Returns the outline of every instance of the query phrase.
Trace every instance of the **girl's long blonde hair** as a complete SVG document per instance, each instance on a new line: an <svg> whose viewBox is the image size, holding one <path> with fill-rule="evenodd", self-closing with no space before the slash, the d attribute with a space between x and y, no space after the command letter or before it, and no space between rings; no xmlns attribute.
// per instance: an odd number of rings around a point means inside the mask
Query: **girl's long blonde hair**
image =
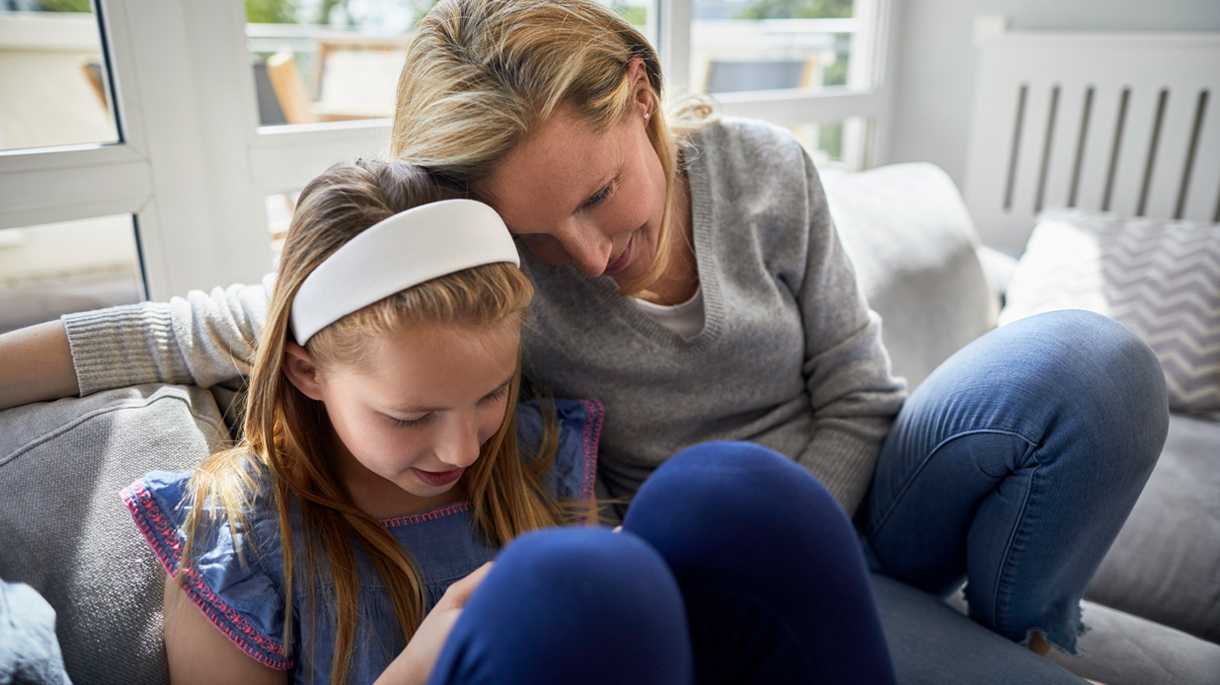
<svg viewBox="0 0 1220 685"><path fill-rule="evenodd" d="M207 503L221 504L235 530L244 526L244 515L259 492L257 475L268 475L282 541L286 599L284 647L292 648L294 598L307 598L311 616L318 617L313 590L319 577L333 578L335 617L331 682L345 683L350 664L358 609L355 545L360 546L386 585L406 643L420 624L425 604L424 585L417 569L383 524L355 506L327 449L331 433L324 405L303 395L281 371L286 342L291 340L289 317L294 297L304 279L332 253L356 235L389 216L426 203L463 196L462 190L439 183L423 170L407 164L360 160L332 167L302 190L283 251L248 390L243 441L236 448L209 457L193 475L183 565L187 563ZM521 320L533 293L527 278L512 264L491 264L450 274L415 286L344 317L313 336L305 346L318 368L357 362L371 339L405 324L453 323L491 325L508 320ZM490 544L502 545L525 531L560 523L562 511L542 486L542 475L549 467L557 440L552 422L539 457L519 459L515 419L520 370L511 384L505 419L462 478L477 528ZM305 573L295 573L292 520L296 516L304 544ZM325 565L315 563L319 545L325 556Z"/></svg>
<svg viewBox="0 0 1220 685"><path fill-rule="evenodd" d="M390 156L429 168L470 188L491 175L499 161L561 106L569 106L600 132L621 121L630 113L635 93L626 73L633 58L642 60L655 103L662 103L662 78L658 56L642 34L612 10L594 0L441 0L423 19L408 51L398 84ZM710 108L700 104L675 110L673 127L659 106L645 126L666 175L666 197L672 200L678 180L679 150L683 137L706 120ZM648 273L621 289L631 295L652 286L669 264L672 201L667 201L660 231L657 254Z"/></svg>

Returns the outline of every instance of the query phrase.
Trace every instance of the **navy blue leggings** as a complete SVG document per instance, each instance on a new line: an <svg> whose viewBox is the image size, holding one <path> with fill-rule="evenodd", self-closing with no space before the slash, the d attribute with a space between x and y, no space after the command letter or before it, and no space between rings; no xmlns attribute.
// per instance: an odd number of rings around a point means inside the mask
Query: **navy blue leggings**
<svg viewBox="0 0 1220 685"><path fill-rule="evenodd" d="M857 536L843 511L819 481L790 459L752 443L718 442L691 447L668 460L645 482L630 506L619 535L604 528L559 528L524 535L503 549L490 573L470 599L446 643L429 684L544 685L548 683L675 685L715 683L894 683L894 677Z"/></svg>

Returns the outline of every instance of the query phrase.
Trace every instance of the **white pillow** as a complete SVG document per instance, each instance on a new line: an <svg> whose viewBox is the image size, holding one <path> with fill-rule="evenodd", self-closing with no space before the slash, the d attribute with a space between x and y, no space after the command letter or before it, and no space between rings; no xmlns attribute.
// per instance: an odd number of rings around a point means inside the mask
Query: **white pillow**
<svg viewBox="0 0 1220 685"><path fill-rule="evenodd" d="M1075 210L1049 210L1043 213L1015 270L1007 292L1007 304L998 321L1002 325L1043 311L1074 308L1085 309L1111 316L1141 336L1155 352L1166 375L1171 409L1220 419L1220 224L1138 218L1120 218L1113 215Z"/></svg>

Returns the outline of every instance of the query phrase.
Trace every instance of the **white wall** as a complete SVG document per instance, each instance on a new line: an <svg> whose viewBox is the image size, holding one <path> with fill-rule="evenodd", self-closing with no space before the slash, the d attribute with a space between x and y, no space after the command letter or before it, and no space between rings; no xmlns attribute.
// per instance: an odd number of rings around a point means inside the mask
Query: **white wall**
<svg viewBox="0 0 1220 685"><path fill-rule="evenodd" d="M1086 31L1169 30L1220 31L1220 0L902 0L898 9L893 128L886 158L887 162L932 161L946 170L961 187L964 180L970 134L975 80L974 19L983 14L1008 16L1012 30L1063 30Z"/></svg>

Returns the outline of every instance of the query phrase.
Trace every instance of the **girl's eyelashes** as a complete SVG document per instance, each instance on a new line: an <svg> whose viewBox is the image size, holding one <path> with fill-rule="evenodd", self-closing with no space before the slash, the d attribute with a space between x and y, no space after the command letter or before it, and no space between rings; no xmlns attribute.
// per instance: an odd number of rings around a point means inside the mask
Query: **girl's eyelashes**
<svg viewBox="0 0 1220 685"><path fill-rule="evenodd" d="M401 419L386 415L386 419L393 425L399 427L417 427L427 423L434 414L430 412L418 418L414 419Z"/></svg>
<svg viewBox="0 0 1220 685"><path fill-rule="evenodd" d="M510 388L510 383L505 383L493 392L484 397L483 402L493 402L504 398L508 395Z"/></svg>
<svg viewBox="0 0 1220 685"><path fill-rule="evenodd" d="M396 427L418 427L427 423L435 416L435 412L429 411L418 418L408 419L397 418L387 414L383 414L386 420ZM485 403L495 402L506 398L510 391L511 382L502 385L498 388L484 397L480 402Z"/></svg>

